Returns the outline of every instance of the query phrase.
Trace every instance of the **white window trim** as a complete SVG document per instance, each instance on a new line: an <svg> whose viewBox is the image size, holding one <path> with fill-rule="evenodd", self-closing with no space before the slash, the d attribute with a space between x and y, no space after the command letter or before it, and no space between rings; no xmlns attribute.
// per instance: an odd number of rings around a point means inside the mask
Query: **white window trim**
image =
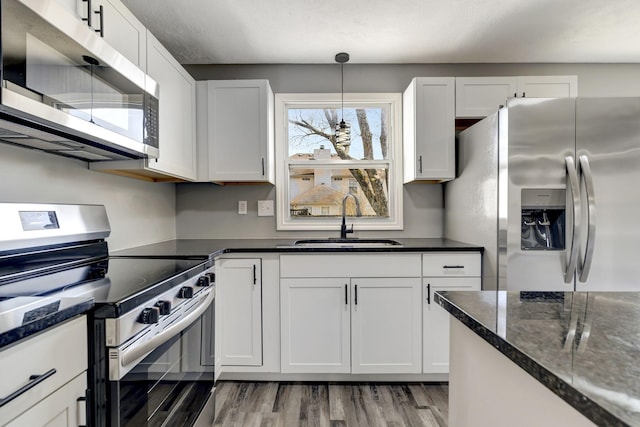
<svg viewBox="0 0 640 427"><path fill-rule="evenodd" d="M275 143L276 170L277 230L338 230L341 223L341 218L311 218L307 220L298 218L294 221L290 219L288 200L289 183L286 162L288 153L287 128L288 130L287 104L293 104L300 106L325 106L329 103L335 102L339 109L343 94L337 93L315 93L311 94L295 93L280 93L275 95ZM391 103L388 134L393 137L393 144L388 154L391 166L389 199L390 217L383 219L348 217L348 224L354 224L354 230L403 230L403 221L402 118L402 93L344 93L344 103L370 102ZM373 165L377 162L372 160Z"/></svg>

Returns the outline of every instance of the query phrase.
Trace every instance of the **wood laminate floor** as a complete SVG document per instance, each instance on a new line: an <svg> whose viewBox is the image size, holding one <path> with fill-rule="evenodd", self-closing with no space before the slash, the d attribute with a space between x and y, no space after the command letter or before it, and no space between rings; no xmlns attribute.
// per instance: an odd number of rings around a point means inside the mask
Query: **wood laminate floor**
<svg viewBox="0 0 640 427"><path fill-rule="evenodd" d="M448 426L448 385L444 383L346 383L250 382L224 381L217 384L216 392L216 415L214 426L261 427L295 427L299 426L358 427L410 426L443 427Z"/></svg>

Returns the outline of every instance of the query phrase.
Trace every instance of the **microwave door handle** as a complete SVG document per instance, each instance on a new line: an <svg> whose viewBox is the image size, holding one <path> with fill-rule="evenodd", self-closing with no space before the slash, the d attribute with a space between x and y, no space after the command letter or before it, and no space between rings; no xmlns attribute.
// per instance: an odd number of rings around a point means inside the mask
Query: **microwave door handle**
<svg viewBox="0 0 640 427"><path fill-rule="evenodd" d="M579 187L576 166L574 160L571 156L565 156L565 163L568 181L567 184L567 188L570 192L571 200L571 207L573 211L572 232L571 241L569 247L569 257L566 264L566 269L564 275L564 279L565 283L570 283L573 279L577 264L578 250L578 245L576 244L577 234L577 224L579 220L580 210Z"/></svg>
<svg viewBox="0 0 640 427"><path fill-rule="evenodd" d="M207 309L214 298L215 292L210 290L207 295L201 303L199 303L198 307L159 334L139 345L123 351L121 355L120 364L122 368L126 368L148 354L156 348L169 340L181 332L201 315Z"/></svg>
<svg viewBox="0 0 640 427"><path fill-rule="evenodd" d="M587 280L590 270L592 264L595 240L596 227L595 220L596 216L595 209L595 203L593 177L588 158L585 154L579 157L580 177L584 182L586 193L587 217L586 223L587 225L587 239L585 247L584 256L580 253L580 268L579 281L584 282Z"/></svg>

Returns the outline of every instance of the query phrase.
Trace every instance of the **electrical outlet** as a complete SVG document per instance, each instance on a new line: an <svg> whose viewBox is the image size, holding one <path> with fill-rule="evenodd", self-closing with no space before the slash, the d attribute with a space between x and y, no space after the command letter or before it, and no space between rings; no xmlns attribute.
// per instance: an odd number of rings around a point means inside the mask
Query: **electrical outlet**
<svg viewBox="0 0 640 427"><path fill-rule="evenodd" d="M245 215L247 214L247 201L238 201L238 214Z"/></svg>
<svg viewBox="0 0 640 427"><path fill-rule="evenodd" d="M258 216L274 216L274 205L273 200L259 200L258 203Z"/></svg>

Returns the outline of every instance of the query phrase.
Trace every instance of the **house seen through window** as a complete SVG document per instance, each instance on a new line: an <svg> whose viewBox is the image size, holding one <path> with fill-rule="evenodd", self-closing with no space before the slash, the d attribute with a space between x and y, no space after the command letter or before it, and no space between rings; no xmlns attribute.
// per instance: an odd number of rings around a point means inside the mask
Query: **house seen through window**
<svg viewBox="0 0 640 427"><path fill-rule="evenodd" d="M401 227L401 217L400 148L400 138L393 132L399 129L399 94L387 94L380 96L352 96L342 109L333 94L313 94L309 95L297 94L279 94L276 98L276 109L283 129L277 129L278 161L277 191L279 195L278 224L279 229L327 229L334 228L343 214L343 199L348 222L356 224L356 229L388 229ZM336 144L334 130L342 118L351 125L351 141L346 144ZM355 196L361 209L361 217L356 217Z"/></svg>

